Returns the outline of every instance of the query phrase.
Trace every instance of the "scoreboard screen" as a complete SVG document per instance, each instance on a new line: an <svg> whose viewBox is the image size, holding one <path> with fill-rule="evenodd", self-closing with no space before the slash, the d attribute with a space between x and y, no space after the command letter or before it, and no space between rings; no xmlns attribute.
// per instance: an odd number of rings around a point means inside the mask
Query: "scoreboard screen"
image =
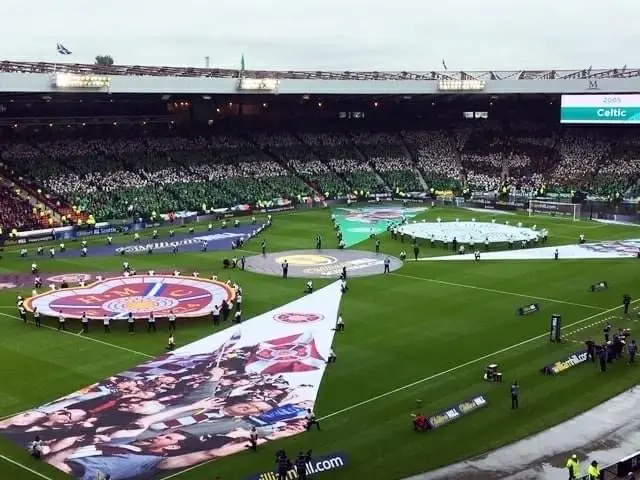
<svg viewBox="0 0 640 480"><path fill-rule="evenodd" d="M561 98L561 123L588 124L640 124L640 95L636 94L621 95L611 94L605 95L563 95Z"/></svg>

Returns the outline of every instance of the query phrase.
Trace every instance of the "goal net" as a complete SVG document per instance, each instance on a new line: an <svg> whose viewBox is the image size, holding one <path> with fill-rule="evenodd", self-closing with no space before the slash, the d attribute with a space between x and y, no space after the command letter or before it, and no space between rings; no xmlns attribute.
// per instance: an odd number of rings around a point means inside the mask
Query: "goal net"
<svg viewBox="0 0 640 480"><path fill-rule="evenodd" d="M542 200L530 200L528 212L529 216L541 215L545 215L562 218L570 218L575 221L580 220L581 208L581 204L546 201Z"/></svg>

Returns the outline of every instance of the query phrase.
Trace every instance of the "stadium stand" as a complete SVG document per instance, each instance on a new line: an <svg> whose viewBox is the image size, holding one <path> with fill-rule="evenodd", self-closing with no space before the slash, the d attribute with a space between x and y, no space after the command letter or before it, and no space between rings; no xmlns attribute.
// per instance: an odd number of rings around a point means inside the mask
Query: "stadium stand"
<svg viewBox="0 0 640 480"><path fill-rule="evenodd" d="M67 97L59 103L38 99L17 101L14 107L19 109L16 118L30 115L41 128L0 123L0 159L4 183L2 227L32 228L82 222L92 215L98 221L184 211L203 211L237 205L284 201L302 202L311 197L342 198L347 195L425 192L534 194L544 185L545 191L563 193L579 190L595 195L636 197L640 190L640 141L635 128L608 129L561 126L547 104L532 101L530 120L521 122L517 102L481 121L467 121L454 114L460 108L446 104L429 119L382 114L377 118L339 121L300 112L301 121L280 121L303 108L300 103L278 105L275 101L269 110L284 109L276 116L245 120L235 120L231 102L219 102L220 125L197 126L181 118L180 109L157 100L150 106L133 95L120 103L88 102L71 105ZM85 126L86 113L111 116L99 124ZM140 111L156 121L151 125L139 117ZM81 119L69 119L74 112L81 112ZM169 106L176 117L166 115ZM23 193L16 196L14 185ZM156 75L150 69L144 75Z"/></svg>

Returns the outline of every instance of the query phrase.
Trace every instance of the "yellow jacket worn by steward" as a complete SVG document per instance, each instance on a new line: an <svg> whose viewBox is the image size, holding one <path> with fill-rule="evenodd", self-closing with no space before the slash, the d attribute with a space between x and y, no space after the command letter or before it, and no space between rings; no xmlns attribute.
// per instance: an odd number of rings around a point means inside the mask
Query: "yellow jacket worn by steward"
<svg viewBox="0 0 640 480"><path fill-rule="evenodd" d="M599 480L600 478L600 471L599 467L592 465L588 467L588 470L589 480Z"/></svg>
<svg viewBox="0 0 640 480"><path fill-rule="evenodd" d="M580 465L578 460L574 457L568 459L566 466L574 478L578 478L580 474Z"/></svg>

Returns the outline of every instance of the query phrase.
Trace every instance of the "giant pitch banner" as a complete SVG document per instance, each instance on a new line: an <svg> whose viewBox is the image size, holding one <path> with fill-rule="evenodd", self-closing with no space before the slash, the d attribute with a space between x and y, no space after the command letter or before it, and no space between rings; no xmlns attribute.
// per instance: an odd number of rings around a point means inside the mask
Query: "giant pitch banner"
<svg viewBox="0 0 640 480"><path fill-rule="evenodd" d="M234 301L235 293L229 286L222 282L192 277L161 275L135 275L137 276L109 278L83 287L66 288L50 291L28 298L25 303L25 308L31 312L37 309L42 315L54 317L62 315L68 318L81 318L85 313L88 318L99 319L106 317L116 320L125 318L130 314L135 318L148 318L151 313L158 317L166 317L173 313L179 317L200 317L210 314L214 306L218 306L225 300L230 303Z"/></svg>
<svg viewBox="0 0 640 480"><path fill-rule="evenodd" d="M390 205L362 206L353 205L346 207L336 208L333 213L343 235L343 239L347 247L350 247L368 239L372 234L378 235L386 231L388 226L393 223L399 223L403 218L410 219L427 210L425 207L409 208L397 205L389 204Z"/></svg>
<svg viewBox="0 0 640 480"><path fill-rule="evenodd" d="M630 239L626 240L604 241L579 245L568 245L510 250L482 252L480 257L484 260L549 260L554 259L555 250L558 249L559 259L612 259L637 258L640 251L640 239ZM452 255L436 257L425 257L418 260L425 261L458 261L463 260L472 261L476 259L472 253L463 255Z"/></svg>
<svg viewBox="0 0 640 480"><path fill-rule="evenodd" d="M150 479L245 450L254 427L261 443L295 435L305 430L305 410L314 406L333 339L335 323L341 298L340 286L337 282L296 301L183 347L43 406L0 422L0 433L27 448L37 434L44 443L43 460L68 474L83 480L94 480L101 475L110 475L111 480Z"/></svg>

